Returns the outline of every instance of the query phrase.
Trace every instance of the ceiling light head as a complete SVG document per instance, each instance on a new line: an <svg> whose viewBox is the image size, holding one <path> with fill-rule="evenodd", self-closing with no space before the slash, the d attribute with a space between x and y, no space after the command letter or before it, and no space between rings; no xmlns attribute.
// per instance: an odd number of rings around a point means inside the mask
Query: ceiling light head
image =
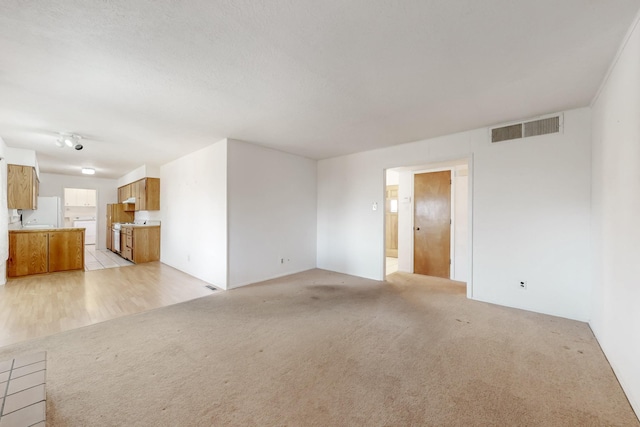
<svg viewBox="0 0 640 427"><path fill-rule="evenodd" d="M95 173L95 169L91 168L82 168L82 174L89 175L94 175Z"/></svg>
<svg viewBox="0 0 640 427"><path fill-rule="evenodd" d="M77 150L83 150L83 145L79 142L82 138L82 136L75 134L64 133L60 133L60 137L56 141L56 145L61 148L64 147L73 148Z"/></svg>

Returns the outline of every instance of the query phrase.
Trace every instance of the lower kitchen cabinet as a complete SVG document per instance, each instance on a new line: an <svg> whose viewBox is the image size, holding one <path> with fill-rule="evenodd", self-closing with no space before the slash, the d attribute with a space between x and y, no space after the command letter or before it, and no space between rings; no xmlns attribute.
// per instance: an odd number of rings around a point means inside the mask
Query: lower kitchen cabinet
<svg viewBox="0 0 640 427"><path fill-rule="evenodd" d="M72 231L58 231L49 233L49 272L76 270L84 268L84 232Z"/></svg>
<svg viewBox="0 0 640 427"><path fill-rule="evenodd" d="M7 263L7 273L8 277L14 277L44 273L48 272L48 232L29 232L25 233L13 232L9 232L9 255Z"/></svg>
<svg viewBox="0 0 640 427"><path fill-rule="evenodd" d="M121 256L137 264L160 260L160 226L123 226L121 232Z"/></svg>
<svg viewBox="0 0 640 427"><path fill-rule="evenodd" d="M75 270L82 270L84 266L84 229L76 228L72 229L26 230L9 230L9 257L7 261L7 277L17 277L42 273Z"/></svg>

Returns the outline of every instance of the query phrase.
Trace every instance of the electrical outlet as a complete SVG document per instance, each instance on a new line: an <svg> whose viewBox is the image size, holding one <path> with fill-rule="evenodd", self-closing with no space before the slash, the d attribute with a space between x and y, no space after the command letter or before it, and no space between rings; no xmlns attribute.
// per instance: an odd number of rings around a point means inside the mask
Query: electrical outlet
<svg viewBox="0 0 640 427"><path fill-rule="evenodd" d="M284 264L284 258L280 258L280 264Z"/></svg>
<svg viewBox="0 0 640 427"><path fill-rule="evenodd" d="M520 280L518 283L519 288L523 290L526 290L527 288L527 281L525 280Z"/></svg>

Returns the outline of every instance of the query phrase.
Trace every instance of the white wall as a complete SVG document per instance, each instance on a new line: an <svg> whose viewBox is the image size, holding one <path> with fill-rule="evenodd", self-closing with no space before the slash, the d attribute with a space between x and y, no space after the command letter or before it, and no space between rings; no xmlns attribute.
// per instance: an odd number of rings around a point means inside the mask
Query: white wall
<svg viewBox="0 0 640 427"><path fill-rule="evenodd" d="M386 184L387 186L392 185L399 185L399 172L392 170L387 170L386 173Z"/></svg>
<svg viewBox="0 0 640 427"><path fill-rule="evenodd" d="M5 157L8 164L14 164L18 165L31 166L36 169L36 174L40 179L40 175L39 166L37 160L36 153L34 150L17 148L9 147L5 147Z"/></svg>
<svg viewBox="0 0 640 427"><path fill-rule="evenodd" d="M314 268L316 264L316 193L317 189L316 172L316 161L286 153L235 140L229 140L228 151L229 288L235 287Z"/></svg>
<svg viewBox="0 0 640 427"><path fill-rule="evenodd" d="M454 216L453 220L454 226L454 237L453 242L454 256L452 279L465 282L468 280L468 274L469 262L468 258L469 250L468 244L469 240L469 228L468 224L469 220L468 191L468 166L464 166L456 167L454 171Z"/></svg>
<svg viewBox="0 0 640 427"><path fill-rule="evenodd" d="M223 140L166 164L161 167L161 261L178 269L223 289L227 289L227 141Z"/></svg>
<svg viewBox="0 0 640 427"><path fill-rule="evenodd" d="M585 266L589 265L590 203L590 110L586 108L565 112L563 133L495 144L490 143L487 128L325 160L318 161L318 267L379 280L383 278L384 245L383 230L384 210L372 211L372 203L383 204L384 168L457 159L472 156L473 228L472 290L474 299L587 321L589 314L590 275ZM520 290L516 283L522 279L528 281L528 290Z"/></svg>
<svg viewBox="0 0 640 427"><path fill-rule="evenodd" d="M10 219L9 210L4 208L7 206L7 169L6 152L8 148L2 138L0 138L0 206L3 206L0 209L0 285L6 284L6 261L8 258L8 223Z"/></svg>
<svg viewBox="0 0 640 427"><path fill-rule="evenodd" d="M96 247L102 249L106 248L106 205L112 203L117 203L117 191L116 187L117 181L113 179L66 175L46 173L42 172L40 176L40 182L39 195L43 197L50 196L60 197L64 201L64 188L76 188L95 189L97 193L96 201L97 207L96 228L97 234Z"/></svg>
<svg viewBox="0 0 640 427"><path fill-rule="evenodd" d="M593 105L593 261L594 272L593 314L590 324L602 348L637 414L640 414L640 198L640 31L637 18L626 43Z"/></svg>
<svg viewBox="0 0 640 427"><path fill-rule="evenodd" d="M147 177L160 178L160 168L150 165L143 165L129 172L121 177L117 181L117 187L120 187Z"/></svg>

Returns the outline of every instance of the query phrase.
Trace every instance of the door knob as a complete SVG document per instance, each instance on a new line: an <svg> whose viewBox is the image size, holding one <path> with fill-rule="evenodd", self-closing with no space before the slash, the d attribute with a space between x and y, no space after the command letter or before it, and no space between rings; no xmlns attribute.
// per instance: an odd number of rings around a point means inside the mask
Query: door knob
<svg viewBox="0 0 640 427"><path fill-rule="evenodd" d="M416 231L419 231L420 229L420 227L416 227Z"/></svg>

